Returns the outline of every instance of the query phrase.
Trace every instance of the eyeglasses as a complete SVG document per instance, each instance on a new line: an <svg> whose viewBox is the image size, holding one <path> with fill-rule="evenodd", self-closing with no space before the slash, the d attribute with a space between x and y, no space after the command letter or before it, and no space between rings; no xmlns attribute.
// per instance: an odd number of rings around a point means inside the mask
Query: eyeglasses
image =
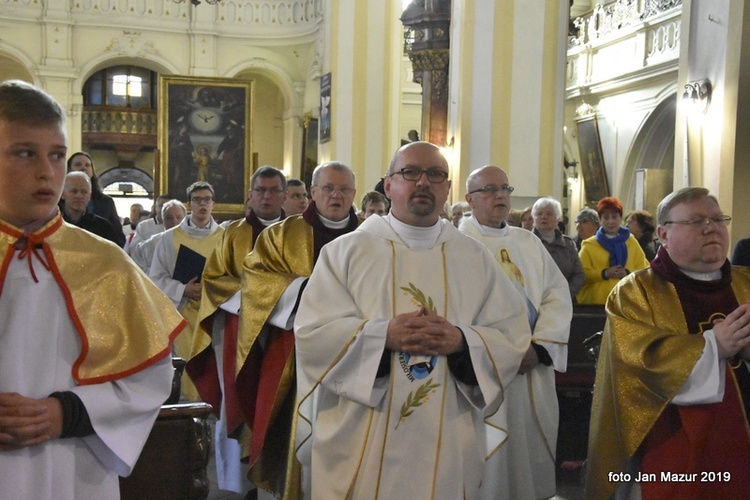
<svg viewBox="0 0 750 500"><path fill-rule="evenodd" d="M446 181L448 177L448 172L438 169L423 169L407 167L400 170L401 171L394 172L389 175L391 177L397 174L401 174L406 181L419 181L422 177L423 173L427 175L427 178L430 183L442 183Z"/></svg>
<svg viewBox="0 0 750 500"><path fill-rule="evenodd" d="M270 193L272 195L279 195L284 192L284 190L279 188L270 188L270 189L263 187L254 187L256 188L252 188L252 191L260 195L261 196L265 196L266 193Z"/></svg>
<svg viewBox="0 0 750 500"><path fill-rule="evenodd" d="M202 197L196 196L190 198L190 202L192 203L201 204L209 204L214 201L212 196L208 196Z"/></svg>
<svg viewBox="0 0 750 500"><path fill-rule="evenodd" d="M493 184L488 185L468 192L468 194L474 194L480 192L489 194L493 195L497 195L497 192L504 191L510 194L514 191L515 187L508 185L503 185L501 186Z"/></svg>
<svg viewBox="0 0 750 500"><path fill-rule="evenodd" d="M329 185L325 185L319 187L327 196L331 196L335 193L339 193L342 196L346 196L350 195L354 193L354 188L346 187L336 187Z"/></svg>
<svg viewBox="0 0 750 500"><path fill-rule="evenodd" d="M708 217L696 218L696 219L684 221L665 221L662 225L673 224L677 224L697 229L701 229L708 226L712 222L719 226L728 226L732 220L732 216L724 215L726 216Z"/></svg>

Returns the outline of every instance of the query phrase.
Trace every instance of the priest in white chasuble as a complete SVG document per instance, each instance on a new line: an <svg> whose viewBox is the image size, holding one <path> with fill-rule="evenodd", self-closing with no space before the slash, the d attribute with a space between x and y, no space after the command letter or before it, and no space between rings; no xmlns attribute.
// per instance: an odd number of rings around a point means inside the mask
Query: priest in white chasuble
<svg viewBox="0 0 750 500"><path fill-rule="evenodd" d="M506 403L491 421L508 426L509 440L485 465L485 476L480 497L484 500L517 499L539 499L552 497L556 491L556 448L559 419L559 412L555 382L555 371L565 372L567 368L567 346L572 316L572 303L567 282L539 237L530 231L510 226L505 221L510 211L513 188L506 173L496 166L485 166L473 171L467 178L467 200L472 208L472 216L463 219L459 229L487 247L525 300L531 329L531 343L515 381L506 388Z"/></svg>
<svg viewBox="0 0 750 500"><path fill-rule="evenodd" d="M355 231L324 247L302 298L295 322L298 386L297 455L303 467L304 498L385 498L440 499L477 498L484 460L507 439L504 430L486 422L502 403L504 389L516 374L530 337L525 305L490 253L479 243L459 233L450 222L438 218L450 188L447 162L436 146L420 141L403 146L394 156L385 179L385 192L393 202L390 215L369 218Z"/></svg>

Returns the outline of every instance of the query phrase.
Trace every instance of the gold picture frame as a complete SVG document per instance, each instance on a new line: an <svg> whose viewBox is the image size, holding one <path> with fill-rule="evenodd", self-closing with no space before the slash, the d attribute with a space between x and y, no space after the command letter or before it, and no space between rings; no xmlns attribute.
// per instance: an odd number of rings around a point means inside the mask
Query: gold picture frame
<svg viewBox="0 0 750 500"><path fill-rule="evenodd" d="M600 199L611 195L604 160L596 117L592 115L576 121L578 144L585 190L586 205L590 207L596 205Z"/></svg>
<svg viewBox="0 0 750 500"><path fill-rule="evenodd" d="M243 213L253 168L251 135L253 92L253 81L228 78L218 78L169 75L159 77L159 121L158 126L159 148L159 165L155 174L158 179L159 194L168 194L186 202L186 188L196 180L204 180L210 183L215 191L215 202L214 213Z"/></svg>

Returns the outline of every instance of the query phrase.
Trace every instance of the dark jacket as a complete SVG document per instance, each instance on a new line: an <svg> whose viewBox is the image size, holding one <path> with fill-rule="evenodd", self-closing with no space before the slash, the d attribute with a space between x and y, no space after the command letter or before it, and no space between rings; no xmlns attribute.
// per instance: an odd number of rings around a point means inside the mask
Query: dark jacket
<svg viewBox="0 0 750 500"><path fill-rule="evenodd" d="M62 213L63 219L67 222L119 245L116 232L110 223L104 218L94 214L87 210L78 221L73 222L64 210Z"/></svg>

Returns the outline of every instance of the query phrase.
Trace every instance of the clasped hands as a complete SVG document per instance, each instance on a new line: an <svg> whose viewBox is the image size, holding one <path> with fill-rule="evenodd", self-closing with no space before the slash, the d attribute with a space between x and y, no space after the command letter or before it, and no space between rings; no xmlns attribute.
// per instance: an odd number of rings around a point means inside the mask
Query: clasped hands
<svg viewBox="0 0 750 500"><path fill-rule="evenodd" d="M725 318L714 321L713 330L717 344L719 359L725 359L730 358L738 353L742 359L750 361L750 304L742 304Z"/></svg>
<svg viewBox="0 0 750 500"><path fill-rule="evenodd" d="M192 300L200 301L201 297L202 289L202 284L195 281L198 279L197 277L192 279L187 283L186 283L183 295Z"/></svg>
<svg viewBox="0 0 750 500"><path fill-rule="evenodd" d="M446 355L462 351L464 348L463 333L444 318L422 306L418 311L396 315L388 324L386 340L386 348L393 351L425 356Z"/></svg>
<svg viewBox="0 0 750 500"><path fill-rule="evenodd" d="M62 429L63 412L59 400L50 397L38 399L25 397L16 393L0 393L0 451L7 451L36 445L60 436Z"/></svg>

